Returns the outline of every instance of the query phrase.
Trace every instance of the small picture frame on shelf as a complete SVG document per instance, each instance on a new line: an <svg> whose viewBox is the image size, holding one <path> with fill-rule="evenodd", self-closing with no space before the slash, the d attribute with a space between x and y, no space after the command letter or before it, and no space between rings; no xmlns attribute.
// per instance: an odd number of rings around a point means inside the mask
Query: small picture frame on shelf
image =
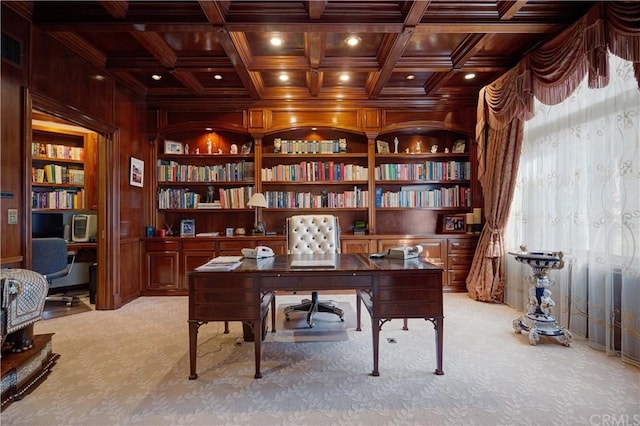
<svg viewBox="0 0 640 426"><path fill-rule="evenodd" d="M168 140L164 140L164 154L168 154L181 155L184 153L183 143Z"/></svg>
<svg viewBox="0 0 640 426"><path fill-rule="evenodd" d="M465 140L461 139L455 142L452 149L452 153L464 153L465 151L466 145Z"/></svg>
<svg viewBox="0 0 640 426"><path fill-rule="evenodd" d="M143 187L144 171L144 161L134 157L130 157L130 186Z"/></svg>
<svg viewBox="0 0 640 426"><path fill-rule="evenodd" d="M252 142L248 142L244 144L243 144L241 148L241 154L251 154Z"/></svg>
<svg viewBox="0 0 640 426"><path fill-rule="evenodd" d="M450 215L444 215L442 219L442 233L466 233L466 214L452 214Z"/></svg>
<svg viewBox="0 0 640 426"><path fill-rule="evenodd" d="M183 237L191 237L195 236L195 220L193 219L183 219L182 221L181 219L180 230L180 236Z"/></svg>
<svg viewBox="0 0 640 426"><path fill-rule="evenodd" d="M377 148L379 154L388 154L390 153L389 144L388 142L380 140L376 140L376 144Z"/></svg>

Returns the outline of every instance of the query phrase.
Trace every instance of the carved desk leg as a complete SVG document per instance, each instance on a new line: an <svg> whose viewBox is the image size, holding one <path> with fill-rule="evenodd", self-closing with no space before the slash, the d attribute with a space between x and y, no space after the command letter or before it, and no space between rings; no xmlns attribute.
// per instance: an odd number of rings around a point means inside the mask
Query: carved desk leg
<svg viewBox="0 0 640 426"><path fill-rule="evenodd" d="M197 348L197 337L199 328L202 323L194 320L189 320L189 341L190 363L190 371L189 380L197 379L198 376L196 372Z"/></svg>
<svg viewBox="0 0 640 426"><path fill-rule="evenodd" d="M379 337L381 325L379 320L372 317L372 326L373 348L373 367L372 376L379 376L378 364L379 360Z"/></svg>
<svg viewBox="0 0 640 426"><path fill-rule="evenodd" d="M254 336L255 358L255 373L254 378L258 379L262 377L261 370L261 353L262 331L262 319L252 322Z"/></svg>
<svg viewBox="0 0 640 426"><path fill-rule="evenodd" d="M436 353L437 367L435 371L435 375L444 375L443 366L443 317L438 317L431 320L434 325L436 336Z"/></svg>

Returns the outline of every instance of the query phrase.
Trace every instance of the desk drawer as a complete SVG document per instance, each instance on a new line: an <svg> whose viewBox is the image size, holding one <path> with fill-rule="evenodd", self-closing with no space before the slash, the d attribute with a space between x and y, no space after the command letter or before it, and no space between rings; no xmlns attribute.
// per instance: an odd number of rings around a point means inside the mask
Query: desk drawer
<svg viewBox="0 0 640 426"><path fill-rule="evenodd" d="M146 251L174 251L179 250L179 241L171 241L166 240L162 241L146 241L145 246Z"/></svg>
<svg viewBox="0 0 640 426"><path fill-rule="evenodd" d="M473 259L474 253L470 253L449 255L448 262L449 260L448 269L466 269L468 270L472 263Z"/></svg>
<svg viewBox="0 0 640 426"><path fill-rule="evenodd" d="M379 318L428 317L442 316L442 290L440 280L441 271L433 271L435 273L420 277L410 274L381 275L378 290L378 296L374 304L374 315Z"/></svg>
<svg viewBox="0 0 640 426"><path fill-rule="evenodd" d="M310 272L309 274L301 273L286 273L270 275L266 275L262 277L262 290L282 290L286 291L295 290L308 290L355 289L359 288L366 289L371 288L371 275L362 273L328 273L320 275L316 272Z"/></svg>
<svg viewBox="0 0 640 426"><path fill-rule="evenodd" d="M465 239L448 239L448 252L450 256L452 253L469 252L469 251L474 252L477 244L477 239L473 238Z"/></svg>
<svg viewBox="0 0 640 426"><path fill-rule="evenodd" d="M184 240L182 243L182 250L208 250L215 251L215 240L199 240Z"/></svg>

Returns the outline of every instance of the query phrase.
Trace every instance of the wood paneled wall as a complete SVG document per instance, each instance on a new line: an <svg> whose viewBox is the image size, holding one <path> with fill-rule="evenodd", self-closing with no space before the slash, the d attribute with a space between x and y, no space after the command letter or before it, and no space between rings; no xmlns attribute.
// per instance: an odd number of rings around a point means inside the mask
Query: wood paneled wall
<svg viewBox="0 0 640 426"><path fill-rule="evenodd" d="M105 235L99 237L99 282L97 309L114 309L140 295L139 240L144 234L144 225L150 220L148 202L153 198L147 193L149 186L140 188L128 186L129 160L132 156L145 160L147 167L154 167L149 162L149 140L146 128L146 107L144 99L118 83L112 77L46 34L30 26L27 8L17 8L2 2L2 32L20 40L23 50L21 68L2 63L1 119L2 124L0 185L3 191L12 192L13 198L0 198L2 215L1 235L2 261L16 259L10 266L28 267L30 221L29 194L30 169L26 169L29 159L30 127L30 100L34 100L33 106L45 112L100 133L99 143L108 144L99 148L99 193L101 197ZM19 225L7 225L7 211L10 207L19 209ZM27 51L30 45L34 51Z"/></svg>
<svg viewBox="0 0 640 426"><path fill-rule="evenodd" d="M24 231L27 220L30 220L25 203L25 196L24 183L25 167L23 142L25 138L24 116L25 108L25 90L27 86L29 67L29 23L16 13L3 7L1 21L2 33L19 42L21 51L20 61L18 65L2 58L1 75L2 81L0 109L0 189L4 195L0 200L1 221L0 228L0 257L3 266L20 266L22 261L26 242L24 236ZM8 224L8 209L18 209L18 224Z"/></svg>

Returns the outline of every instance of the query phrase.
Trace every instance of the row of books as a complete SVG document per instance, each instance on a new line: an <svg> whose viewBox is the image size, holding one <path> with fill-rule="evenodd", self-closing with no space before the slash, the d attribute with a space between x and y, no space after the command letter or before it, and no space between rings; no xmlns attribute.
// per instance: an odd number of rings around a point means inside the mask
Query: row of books
<svg viewBox="0 0 640 426"><path fill-rule="evenodd" d="M32 208L43 209L85 209L85 191L80 189L78 190L63 190L45 191L41 192L37 191L32 191L31 198Z"/></svg>
<svg viewBox="0 0 640 426"><path fill-rule="evenodd" d="M339 140L292 140L274 139L274 153L291 154L331 154L340 152ZM344 143L346 147L346 141Z"/></svg>
<svg viewBox="0 0 640 426"><path fill-rule="evenodd" d="M445 162L427 161L422 163L400 164L389 163L376 166L375 171L375 180L467 180L471 178L471 166L470 162L447 161Z"/></svg>
<svg viewBox="0 0 640 426"><path fill-rule="evenodd" d="M231 209L248 208L247 203L253 193L253 187L240 187L236 188L220 188L218 192L219 200L204 202L201 194L186 188L162 188L158 189L158 209L185 209L200 208L223 209Z"/></svg>
<svg viewBox="0 0 640 426"><path fill-rule="evenodd" d="M159 182L217 182L240 181L254 181L254 162L242 160L241 162L202 166L194 165L183 165L174 161L158 160L157 171L157 178Z"/></svg>
<svg viewBox="0 0 640 426"><path fill-rule="evenodd" d="M53 164L47 164L42 168L32 167L32 183L44 183L67 184L84 185L84 170Z"/></svg>
<svg viewBox="0 0 640 426"><path fill-rule="evenodd" d="M32 157L45 157L63 159L84 161L84 148L57 144L33 142L32 145Z"/></svg>
<svg viewBox="0 0 640 426"><path fill-rule="evenodd" d="M389 191L383 192L381 188L376 188L375 200L377 208L383 208L387 207L394 208L430 208L453 207L471 207L471 190L468 188L457 186L447 188L439 188L416 190Z"/></svg>
<svg viewBox="0 0 640 426"><path fill-rule="evenodd" d="M313 162L304 162L289 165L281 164L268 168L261 169L261 177L262 181L286 181L290 182L305 181L339 181L368 180L368 168L355 164L336 163L332 161L324 162L318 160Z"/></svg>
<svg viewBox="0 0 640 426"><path fill-rule="evenodd" d="M368 191L354 186L354 191L332 192L317 194L309 192L275 191L266 191L264 194L270 208L368 208Z"/></svg>

